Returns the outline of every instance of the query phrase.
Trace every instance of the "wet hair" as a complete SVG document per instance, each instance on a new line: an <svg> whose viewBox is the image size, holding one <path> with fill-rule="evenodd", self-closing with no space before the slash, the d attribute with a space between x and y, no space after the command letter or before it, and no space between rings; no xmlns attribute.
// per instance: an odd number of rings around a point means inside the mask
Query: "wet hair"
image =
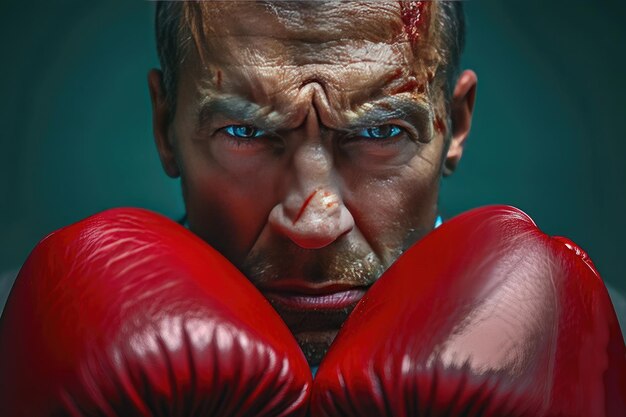
<svg viewBox="0 0 626 417"><path fill-rule="evenodd" d="M187 2L181 1L156 1L155 23L157 51L163 74L163 88L170 108L174 110L179 69L189 50L194 45L187 17ZM439 25L439 49L445 64L440 67L438 76L443 77L445 81L445 94L448 102L451 96L455 82L460 70L460 58L465 44L465 22L462 1L443 0L439 2L440 13L437 14L437 19L433 24ZM406 2L402 3L418 3L416 2Z"/></svg>

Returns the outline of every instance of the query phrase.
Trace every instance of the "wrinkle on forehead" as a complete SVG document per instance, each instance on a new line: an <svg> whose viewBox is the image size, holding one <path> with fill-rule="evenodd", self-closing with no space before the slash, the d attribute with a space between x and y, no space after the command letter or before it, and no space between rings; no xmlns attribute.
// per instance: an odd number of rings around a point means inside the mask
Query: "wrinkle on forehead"
<svg viewBox="0 0 626 417"><path fill-rule="evenodd" d="M202 35L206 37L219 36L255 36L282 39L295 39L312 43L323 42L342 38L365 39L376 41L392 42L403 30L404 25L400 16L399 4L395 2L360 2L354 1L346 2L314 0L316 1L219 1L193 2L185 5L187 20L196 27L196 35Z"/></svg>
<svg viewBox="0 0 626 417"><path fill-rule="evenodd" d="M242 65L254 65L260 67L288 67L312 65L349 65L365 63L372 63L391 66L406 65L411 65L412 61L407 59L411 54L411 45L407 42L384 43L358 39L338 39L322 43L313 44L290 40L282 40L252 36L243 38L239 37L235 40L229 38L228 43L240 45L240 48L224 48L225 42L211 42L206 45L206 55L210 57L210 63L223 66Z"/></svg>
<svg viewBox="0 0 626 417"><path fill-rule="evenodd" d="M237 94L259 105L258 111L277 122L301 117L296 103L308 108L299 91L305 84L314 81L322 86L326 102L330 103L326 119L334 124L346 124L363 113L372 99L402 93L412 95L416 101L424 102L439 62L435 39L440 28L430 23L437 11L436 3L382 1L366 2L288 1L210 1L206 2L185 2L185 14L195 44L200 73L196 79L201 80L200 91L205 101ZM420 26L411 31L407 24Z"/></svg>
<svg viewBox="0 0 626 417"><path fill-rule="evenodd" d="M272 43L279 46L294 45L299 55L304 56L306 43L315 52L329 47L334 43L346 43L350 41L393 44L407 42L417 54L433 55L432 47L440 29L434 18L438 11L437 2L411 1L369 1L365 2L351 1L346 2L332 1L215 1L185 2L183 6L184 24L191 29L191 35L202 58L209 44L218 43L225 38L246 38L245 42L256 47L261 43Z"/></svg>

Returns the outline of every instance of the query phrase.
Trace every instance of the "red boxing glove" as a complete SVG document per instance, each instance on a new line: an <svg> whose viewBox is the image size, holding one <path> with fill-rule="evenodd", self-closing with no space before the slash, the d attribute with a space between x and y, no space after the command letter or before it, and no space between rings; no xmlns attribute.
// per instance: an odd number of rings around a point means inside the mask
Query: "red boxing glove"
<svg viewBox="0 0 626 417"><path fill-rule="evenodd" d="M0 324L0 406L2 416L95 416L300 416L306 413L312 377L303 354L284 323L254 286L218 253L183 227L159 215L139 209L116 209L99 214L50 235L36 247L22 269L11 294Z"/></svg>
<svg viewBox="0 0 626 417"><path fill-rule="evenodd" d="M497 206L473 210L444 224L405 253L367 293L344 325L320 367L314 383L311 405L314 417L333 416L515 416L622 417L626 415L626 351L617 320L604 285L582 251L569 241L544 235L526 214L512 207Z"/></svg>

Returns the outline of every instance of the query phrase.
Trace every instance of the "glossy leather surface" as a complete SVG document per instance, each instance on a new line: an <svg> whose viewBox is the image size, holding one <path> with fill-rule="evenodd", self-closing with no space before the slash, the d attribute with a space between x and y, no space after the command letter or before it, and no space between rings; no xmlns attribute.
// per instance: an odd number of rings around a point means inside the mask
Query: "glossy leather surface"
<svg viewBox="0 0 626 417"><path fill-rule="evenodd" d="M343 327L312 384L309 369L293 337L260 293L223 257L185 229L154 213L133 209L110 210L53 233L39 244L23 267L0 323L0 408L3 416L302 416L310 405L309 416L479 416L614 417L626 415L626 348L605 288L586 253L567 238L552 238L540 232L529 217L512 207L496 206L471 211L445 223L405 253L368 292Z"/></svg>
<svg viewBox="0 0 626 417"><path fill-rule="evenodd" d="M493 206L472 210L445 223L411 248L382 276L361 301L343 327L320 367L314 384L311 407L313 417L342 416L544 416L617 417L626 415L626 351L620 330L605 287L583 251L567 239L550 237L541 232L527 215L510 206Z"/></svg>
<svg viewBox="0 0 626 417"><path fill-rule="evenodd" d="M305 414L311 385L311 375L303 355L284 323L258 291L223 257L183 227L157 214L137 209L117 209L107 211L51 234L36 247L23 267L10 296L0 326L0 408L3 416L296 416Z"/></svg>

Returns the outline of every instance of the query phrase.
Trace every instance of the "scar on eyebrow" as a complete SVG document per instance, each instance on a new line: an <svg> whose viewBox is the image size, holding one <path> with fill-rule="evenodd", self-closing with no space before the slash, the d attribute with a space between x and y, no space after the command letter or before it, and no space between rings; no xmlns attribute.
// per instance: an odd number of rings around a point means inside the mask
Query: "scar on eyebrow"
<svg viewBox="0 0 626 417"><path fill-rule="evenodd" d="M427 19L428 8L427 1L406 1L400 0L401 13L401 17L404 24L404 29L408 36L409 40L413 43L417 41L423 31L423 27L424 23Z"/></svg>
<svg viewBox="0 0 626 417"><path fill-rule="evenodd" d="M308 206L312 199L314 197L318 190L315 190L307 197L296 216L292 224L296 224L299 220L303 214L307 206Z"/></svg>

